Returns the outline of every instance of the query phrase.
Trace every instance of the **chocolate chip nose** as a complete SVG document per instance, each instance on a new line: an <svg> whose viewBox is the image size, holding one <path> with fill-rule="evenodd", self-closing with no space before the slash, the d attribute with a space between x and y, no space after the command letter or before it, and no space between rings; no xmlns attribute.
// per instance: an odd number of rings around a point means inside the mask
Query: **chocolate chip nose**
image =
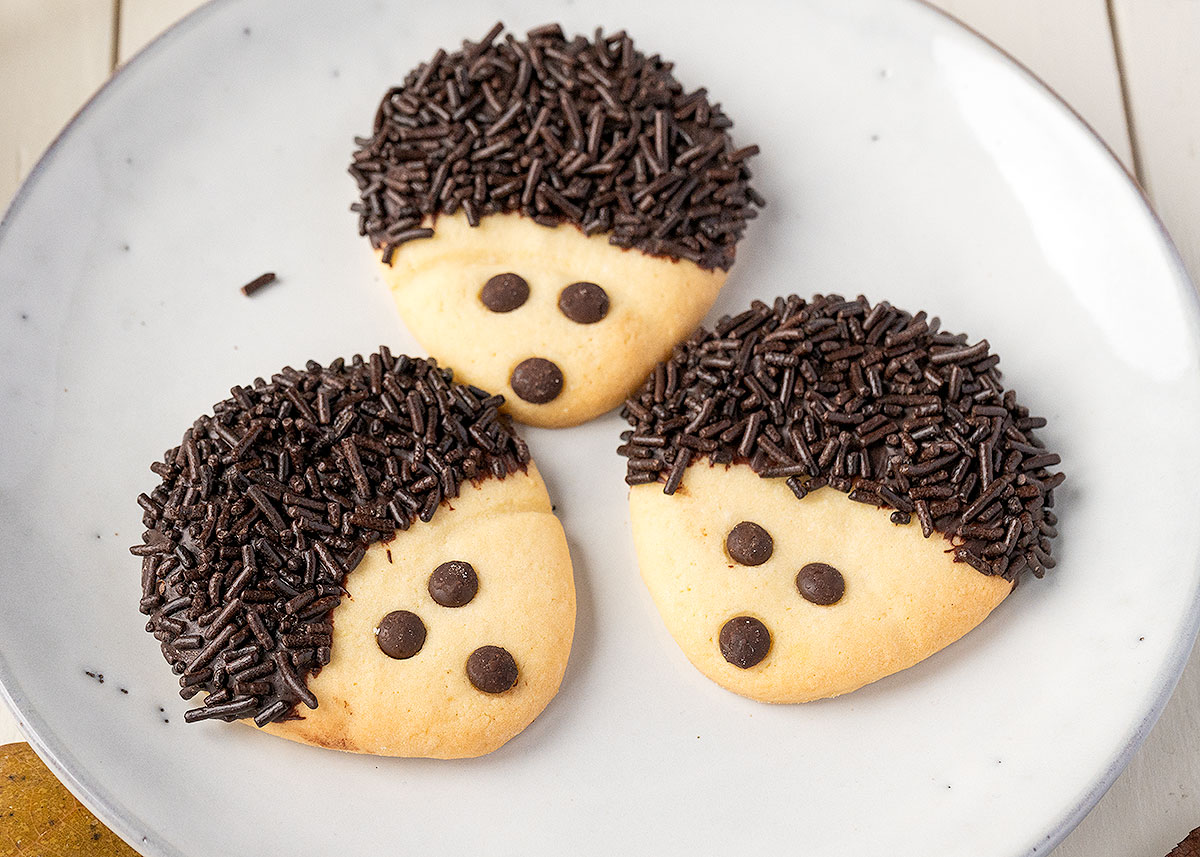
<svg viewBox="0 0 1200 857"><path fill-rule="evenodd" d="M538 357L531 357L518 364L514 369L510 378L510 384L513 390L521 399L534 404L544 404L553 400L561 393L564 381L562 372L554 362Z"/></svg>

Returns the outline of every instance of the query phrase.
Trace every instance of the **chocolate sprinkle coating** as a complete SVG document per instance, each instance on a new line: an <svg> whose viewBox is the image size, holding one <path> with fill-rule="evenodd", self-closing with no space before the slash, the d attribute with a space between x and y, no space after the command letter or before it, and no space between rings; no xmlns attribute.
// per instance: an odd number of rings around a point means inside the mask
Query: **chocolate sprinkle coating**
<svg viewBox="0 0 1200 857"><path fill-rule="evenodd" d="M733 122L708 99L705 88L687 92L672 73L672 63L639 52L626 32L567 39L558 24L538 27L520 41L497 23L479 43L466 42L453 54L440 50L382 97L371 137L358 139L350 170L360 189L359 228L388 263L401 243L434 235L437 214L463 211L472 226L491 213L518 212L544 225L573 224L588 235L607 232L609 243L658 256L691 260L706 269L729 269L748 221L765 202L751 186L746 161L759 150L754 145L736 150L728 132Z"/></svg>
<svg viewBox="0 0 1200 857"><path fill-rule="evenodd" d="M592 324L600 321L608 314L610 303L607 294L601 286L588 282L578 282L569 285L560 293L558 304L560 311L569 319L581 324Z"/></svg>
<svg viewBox="0 0 1200 857"><path fill-rule="evenodd" d="M741 669L748 669L756 665L766 658L771 646L771 636L765 625L758 619L747 616L740 616L727 621L719 633L719 647L723 656L728 662Z"/></svg>
<svg viewBox="0 0 1200 857"><path fill-rule="evenodd" d="M377 643L381 651L389 657L395 659L408 659L419 653L426 639L426 627L420 617L409 611L400 610L389 613L380 621L376 634Z"/></svg>
<svg viewBox="0 0 1200 857"><path fill-rule="evenodd" d="M318 705L306 681L331 659L332 613L345 593L343 582L371 545L434 515L444 500L458 496L460 484L524 470L531 457L507 418L497 413L504 397L452 382L452 373L429 361L393 355L384 347L367 359L335 360L327 368L311 360L303 372L287 367L267 381L258 378L251 387L239 386L183 434L182 443L150 467L163 481L151 493L138 496L147 530L130 552L143 558L141 611L151 617L146 628L161 642L163 654L180 678L183 699L206 691L205 707L189 713L189 719L253 717L258 725L293 716L298 703Z"/></svg>
<svg viewBox="0 0 1200 857"><path fill-rule="evenodd" d="M926 538L937 530L951 542L954 558L984 573L1016 581L1025 570L1039 577L1055 565L1050 543L1057 534L1053 492L1066 476L1050 470L1061 458L1047 451L1034 432L1047 421L1031 415L1001 383L998 361L985 339L970 346L966 335L940 331L940 322L922 312L912 315L883 302L819 295L808 301L793 295L769 305L755 301L747 312L721 318L712 331L701 329L656 368L621 412L634 429L623 433L619 453L629 458L626 481L633 485L663 480L665 494L675 492L689 463L705 455L712 464L746 463L763 478L783 478L797 498L826 485L848 494L850 499L905 513L891 518L899 526L915 515Z"/></svg>
<svg viewBox="0 0 1200 857"><path fill-rule="evenodd" d="M556 398L561 392L564 380L561 370L554 362L543 358L534 357L524 360L515 367L510 378L510 384L514 392L522 399L533 404L545 404Z"/></svg>
<svg viewBox="0 0 1200 857"><path fill-rule="evenodd" d="M491 694L503 693L513 687L518 679L519 671L513 656L504 648L492 645L486 645L477 649L469 656L466 666L469 681L480 691Z"/></svg>
<svg viewBox="0 0 1200 857"><path fill-rule="evenodd" d="M729 555L735 562L747 566L758 566L768 561L773 553L773 539L765 529L756 523L744 521L734 526L729 533L726 540L726 549Z"/></svg>
<svg viewBox="0 0 1200 857"><path fill-rule="evenodd" d="M427 586L428 592L435 602L442 606L454 608L464 606L472 601L478 590L478 577L472 565L468 562L455 560L440 564L430 576Z"/></svg>
<svg viewBox="0 0 1200 857"><path fill-rule="evenodd" d="M480 301L490 310L497 313L505 313L513 311L523 305L528 299L530 291L527 281L515 273L503 273L491 277L484 286L480 294Z"/></svg>
<svg viewBox="0 0 1200 857"><path fill-rule="evenodd" d="M796 588L806 600L814 604L826 606L834 604L841 600L845 592L845 580L839 570L825 563L809 563L802 567L795 579Z"/></svg>

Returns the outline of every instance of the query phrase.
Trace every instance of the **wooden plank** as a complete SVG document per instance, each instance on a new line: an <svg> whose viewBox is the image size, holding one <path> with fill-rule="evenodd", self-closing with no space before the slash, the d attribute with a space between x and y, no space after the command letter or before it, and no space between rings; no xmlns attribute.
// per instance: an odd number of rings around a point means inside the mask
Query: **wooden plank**
<svg viewBox="0 0 1200 857"><path fill-rule="evenodd" d="M121 12L120 17L118 62L122 64L171 25L205 2L205 0L120 0Z"/></svg>
<svg viewBox="0 0 1200 857"><path fill-rule="evenodd" d="M1195 0L1112 0L1112 17L1124 75L1127 107L1144 188L1173 237L1194 282L1200 283L1200 95L1200 3ZM1115 842L1123 854L1163 855L1200 822L1200 652L1194 651L1174 695L1142 748L1095 809L1063 843L1053 857L1085 857L1113 852Z"/></svg>
<svg viewBox="0 0 1200 857"><path fill-rule="evenodd" d="M1053 857L1095 857L1108 854L1157 856L1166 854L1194 828L1200 825L1200 653L1194 653L1165 711L1142 747L1110 790L1079 826L1053 853Z"/></svg>
<svg viewBox="0 0 1200 857"><path fill-rule="evenodd" d="M0 6L0 118L0 209L5 209L21 183L51 141L85 101L106 80L111 68L114 18L114 0L6 0ZM13 715L0 704L0 745L23 740Z"/></svg>
<svg viewBox="0 0 1200 857"><path fill-rule="evenodd" d="M6 705L0 702L0 746L11 743L25 741L24 737L18 729L15 715L9 711Z"/></svg>
<svg viewBox="0 0 1200 857"><path fill-rule="evenodd" d="M1174 239L1194 281L1200 285L1200 3L1195 0L1113 0L1113 15L1117 37L1122 50L1128 102L1145 188Z"/></svg>
<svg viewBox="0 0 1200 857"><path fill-rule="evenodd" d="M0 208L6 208L17 188L49 143L90 95L104 82L110 72L115 0L5 0L0 3L0 118Z"/></svg>
<svg viewBox="0 0 1200 857"><path fill-rule="evenodd" d="M1105 0L931 0L931 4L949 13L984 35L1025 65L1052 88L1090 124L1131 171L1133 165L1130 142L1122 98L1119 73Z"/></svg>

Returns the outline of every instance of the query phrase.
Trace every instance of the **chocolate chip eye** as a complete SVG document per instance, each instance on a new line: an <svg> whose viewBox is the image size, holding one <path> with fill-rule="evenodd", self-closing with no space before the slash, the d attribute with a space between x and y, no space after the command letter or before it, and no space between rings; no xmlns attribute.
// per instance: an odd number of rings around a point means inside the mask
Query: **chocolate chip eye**
<svg viewBox="0 0 1200 857"><path fill-rule="evenodd" d="M469 603L478 592L478 576L469 562L455 560L440 564L429 577L427 588L434 601L445 607L460 607Z"/></svg>
<svg viewBox="0 0 1200 857"><path fill-rule="evenodd" d="M480 691L491 694L504 693L516 684L518 677L518 668L512 655L504 648L492 645L486 645L475 650L468 658L466 668L469 680Z"/></svg>
<svg viewBox="0 0 1200 857"><path fill-rule="evenodd" d="M560 309L567 318L581 324L591 324L602 320L607 314L610 306L607 294L601 286L590 282L577 282L567 286L560 294L558 304Z"/></svg>
<svg viewBox="0 0 1200 857"><path fill-rule="evenodd" d="M421 619L412 612L401 610L389 613L381 620L375 633L378 646L387 656L396 659L408 659L420 652L426 638L426 628Z"/></svg>
<svg viewBox="0 0 1200 857"><path fill-rule="evenodd" d="M515 393L522 399L533 404L544 404L553 400L561 393L564 381L561 369L552 361L537 357L532 357L521 362L514 369L510 377L510 385Z"/></svg>
<svg viewBox="0 0 1200 857"><path fill-rule="evenodd" d="M756 523L744 521L731 528L726 540L726 548L729 555L735 562L748 566L758 566L769 560L773 552L773 539L767 531Z"/></svg>
<svg viewBox="0 0 1200 857"><path fill-rule="evenodd" d="M523 278L514 273L502 273L490 278L484 286L480 294L480 301L490 310L497 313L504 313L512 311L523 305L528 299L530 292L528 284Z"/></svg>
<svg viewBox="0 0 1200 857"><path fill-rule="evenodd" d="M795 578L796 587L805 599L817 605L832 605L841 600L845 591L845 582L843 576L836 568L824 563L811 563L803 566Z"/></svg>
<svg viewBox="0 0 1200 857"><path fill-rule="evenodd" d="M729 620L722 628L719 635L719 645L721 653L728 662L742 669L748 669L760 663L768 654L771 646L771 636L765 625L758 619L746 615Z"/></svg>

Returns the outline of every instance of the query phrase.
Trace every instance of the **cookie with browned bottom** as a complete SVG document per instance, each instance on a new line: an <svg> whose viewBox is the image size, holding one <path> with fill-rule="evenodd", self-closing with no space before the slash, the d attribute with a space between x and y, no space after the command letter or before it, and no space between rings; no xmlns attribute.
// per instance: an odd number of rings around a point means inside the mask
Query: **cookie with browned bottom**
<svg viewBox="0 0 1200 857"><path fill-rule="evenodd" d="M809 302L793 296L720 320L713 331L699 331L660 365L623 410L633 429L623 435L633 534L642 576L670 632L692 663L719 684L746 696L769 702L801 702L845 693L919 662L977 626L1004 599L1023 572L1040 576L1053 565L1050 541L1057 534L1053 492L1064 476L1050 471L1060 458L1046 450L1034 431L1044 425L1005 390L986 340L969 345L966 336L941 332L937 320L859 299L818 296Z"/></svg>

